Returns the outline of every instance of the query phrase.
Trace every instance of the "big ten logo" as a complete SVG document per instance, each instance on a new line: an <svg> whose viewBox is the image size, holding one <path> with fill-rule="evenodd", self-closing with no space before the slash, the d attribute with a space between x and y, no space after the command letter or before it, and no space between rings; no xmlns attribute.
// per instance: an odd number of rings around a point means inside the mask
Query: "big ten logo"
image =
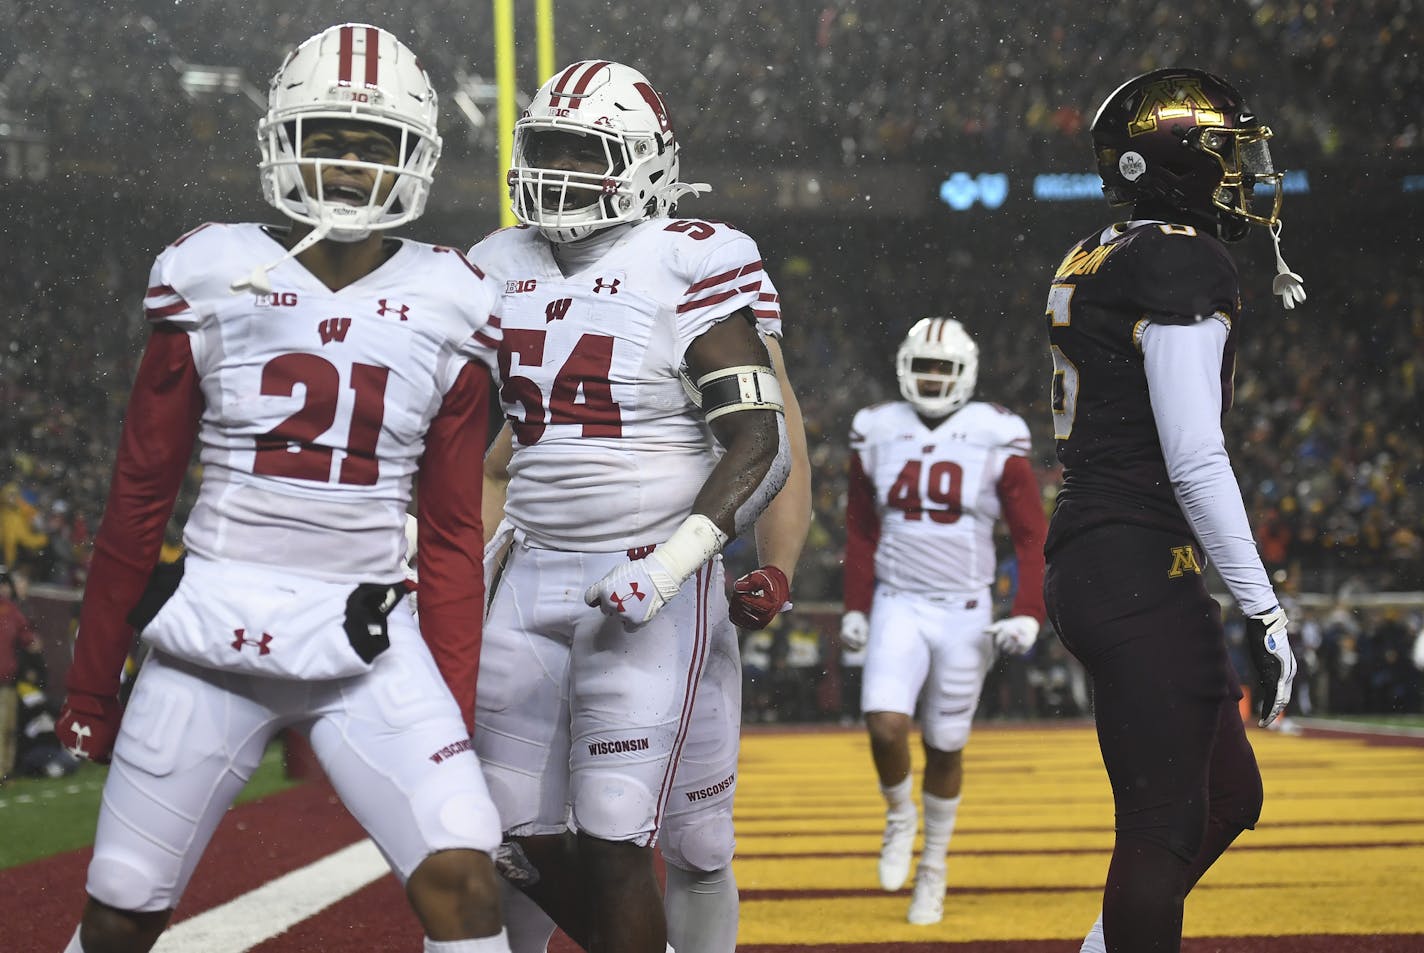
<svg viewBox="0 0 1424 953"><path fill-rule="evenodd" d="M256 301L257 307L295 307L298 303L298 294L293 292L275 292L268 294L258 295Z"/></svg>
<svg viewBox="0 0 1424 953"><path fill-rule="evenodd" d="M525 279L507 280L505 286L505 294L527 293L535 291L537 287L537 279Z"/></svg>
<svg viewBox="0 0 1424 953"><path fill-rule="evenodd" d="M556 107L549 110L549 115L555 117L568 117L572 115L572 110L568 108Z"/></svg>

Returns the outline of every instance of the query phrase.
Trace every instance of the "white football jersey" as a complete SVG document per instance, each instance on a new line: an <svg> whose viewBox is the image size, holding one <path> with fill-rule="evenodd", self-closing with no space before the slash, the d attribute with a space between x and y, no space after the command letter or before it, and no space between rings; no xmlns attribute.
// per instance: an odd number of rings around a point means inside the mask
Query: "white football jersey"
<svg viewBox="0 0 1424 953"><path fill-rule="evenodd" d="M875 580L903 591L925 593L976 592L992 584L997 569L992 529L1001 512L996 488L1008 457L1029 454L1029 430L1022 417L991 403L971 401L930 429L923 423L908 402L896 401L864 408L854 416L850 442L874 487L880 533L875 552Z"/></svg>
<svg viewBox="0 0 1424 953"><path fill-rule="evenodd" d="M780 305L754 240L732 227L695 220L658 218L628 226L597 260L565 277L547 242L534 228L516 227L496 232L471 249L470 257L503 291L497 311L502 327L499 361L502 405L515 434L505 512L511 523L539 548L605 552L661 543L682 523L721 450L679 377L688 345L712 326L744 308L752 310L762 334L780 336Z"/></svg>
<svg viewBox="0 0 1424 953"><path fill-rule="evenodd" d="M185 546L205 557L295 568L330 579L400 580L405 513L429 424L468 360L494 367L499 334L491 285L457 250L407 241L377 270L339 291L332 291L293 258L283 261L269 272L273 293L232 292L229 283L280 257L285 249L258 224L210 224L191 232L161 253L153 267L144 305L149 319L187 332L206 407L200 429L201 492L185 528Z"/></svg>

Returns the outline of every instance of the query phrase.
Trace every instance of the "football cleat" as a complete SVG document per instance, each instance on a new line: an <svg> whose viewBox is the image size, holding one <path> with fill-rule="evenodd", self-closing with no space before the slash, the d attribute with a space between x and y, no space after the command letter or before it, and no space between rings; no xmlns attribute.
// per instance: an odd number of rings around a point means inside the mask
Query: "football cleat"
<svg viewBox="0 0 1424 953"><path fill-rule="evenodd" d="M887 813L886 823L879 860L879 877L882 888L887 891L898 891L905 883L909 876L914 840L918 826L918 813L912 806L908 813L899 814Z"/></svg>
<svg viewBox="0 0 1424 953"><path fill-rule="evenodd" d="M927 925L938 923L943 917L943 909L946 892L946 871L942 868L934 868L921 864L917 871L911 902L907 916L908 922L915 925Z"/></svg>

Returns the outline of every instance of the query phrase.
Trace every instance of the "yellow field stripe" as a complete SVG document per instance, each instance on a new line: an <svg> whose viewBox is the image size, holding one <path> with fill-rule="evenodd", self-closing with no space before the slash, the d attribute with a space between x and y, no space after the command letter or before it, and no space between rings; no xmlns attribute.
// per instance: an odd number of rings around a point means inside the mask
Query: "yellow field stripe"
<svg viewBox="0 0 1424 953"><path fill-rule="evenodd" d="M1111 795L1091 728L976 728L965 754L965 792L950 850L946 920L930 928L904 923L910 893L885 894L877 889L876 868L884 812L863 732L750 733L744 738L737 804L737 877L743 896L740 944L892 943L1080 938L1097 913L1113 840ZM1424 747L1380 746L1349 738L1288 736L1253 730L1251 735L1265 779L1266 805L1258 830L1244 833L1187 900L1186 935L1194 936L1420 933L1424 945L1424 787Z"/></svg>

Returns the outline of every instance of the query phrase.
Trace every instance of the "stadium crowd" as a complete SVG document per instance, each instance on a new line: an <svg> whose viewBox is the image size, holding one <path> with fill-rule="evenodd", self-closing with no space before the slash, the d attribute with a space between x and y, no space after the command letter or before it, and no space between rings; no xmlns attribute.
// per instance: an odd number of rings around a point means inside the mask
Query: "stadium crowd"
<svg viewBox="0 0 1424 953"><path fill-rule="evenodd" d="M981 0L953 4L953 14L926 20L921 6L846 0L666 4L651 18L641 2L558 3L559 48L636 63L664 79L690 154L778 155L928 160L950 151L1084 160L1086 111L1105 94L1091 65L1136 42L1143 68L1180 57L1217 64L1264 104L1291 156L1394 153L1418 149L1424 91L1420 23L1403 0L1304 3L1261 0L1225 8L1200 2L1061 9L1025 5L1017 16ZM1418 409L1424 402L1424 283L1410 251L1377 244L1318 253L1330 265L1311 275L1309 306L1286 317L1268 294L1269 265L1245 265L1248 315L1228 436L1266 564L1302 592L1424 590L1424 450ZM24 241L8 242L0 293L22 312L0 330L0 394L8 413L0 435L0 560L34 582L82 585L86 548L102 509L122 406L146 329L139 305L152 256L193 222L162 179L128 193L86 183L82 171L62 184L4 191L8 219L29 224ZM1074 234L1033 235L1012 245L1014 253L883 223L856 224L853 265L842 234L787 223L768 225L762 245L788 314L786 351L806 416L815 476L815 519L797 582L797 601L838 602L847 428L858 407L896 396L892 353L912 319L951 310L977 338L983 353L978 396L1006 404L1030 421L1047 506L1057 484L1047 399L1049 367L1042 316L1047 277ZM0 113L46 129L57 156L162 157L153 142L186 141L228 121L183 94L175 62L237 65L251 79L269 74L278 51L326 24L322 14L269 0L252 0L236 18L214 0L153 4L1 1ZM1419 617L1339 608L1299 613L1316 631L1317 702L1340 705L1419 704L1418 675L1399 667L1392 625L1415 633ZM491 70L489 5L425 0L396 25L381 4L343 4L343 16L394 25L430 54L437 83ZM230 101L243 149L249 149L256 107ZM249 170L256 156L245 152L226 160ZM1302 84L1331 96L1301 98ZM447 132L463 120L445 108Z"/></svg>
<svg viewBox="0 0 1424 953"><path fill-rule="evenodd" d="M963 0L927 12L924 5L849 0L676 2L558 0L555 16L557 48L637 64L650 76L682 78L666 85L677 112L698 118L685 126L688 145L720 148L730 141L754 154L935 159L948 151L1074 158L1092 109L1105 96L1101 78L1166 63L1212 64L1255 99L1274 104L1272 125L1307 157L1397 152L1420 148L1424 73L1420 50L1424 25L1408 0L1252 0L1245 4L1136 0L1127 4L1006 7L988 0ZM276 0L252 0L238 8L213 0L156 3L0 0L0 15L10 27L0 40L0 112L47 130L56 148L83 152L97 139L143 152L148 137L133 132L190 127L211 137L210 103L194 106L178 81L182 63L235 68L260 91L280 52L324 25L326 13ZM438 85L445 90L459 78L494 75L491 5L427 0L396 16L374 0L343 3L342 16L388 26L421 50ZM533 16L519 12L520 55L532 55ZM455 110L445 111L447 133L462 121ZM533 63L521 63L519 76L534 75ZM1301 95L1301 90L1329 90L1329 95Z"/></svg>

